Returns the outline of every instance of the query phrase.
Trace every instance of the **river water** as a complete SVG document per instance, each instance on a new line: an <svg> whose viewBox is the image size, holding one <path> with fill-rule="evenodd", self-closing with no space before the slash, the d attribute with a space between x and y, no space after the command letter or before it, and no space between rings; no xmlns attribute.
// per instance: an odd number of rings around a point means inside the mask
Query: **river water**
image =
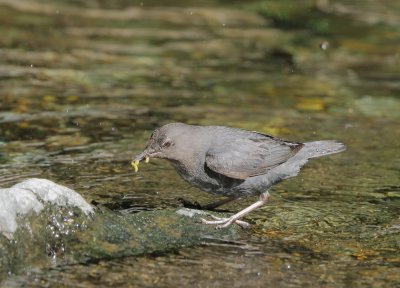
<svg viewBox="0 0 400 288"><path fill-rule="evenodd" d="M321 159L313 159L296 178L285 181L272 188L270 202L247 217L254 225L236 242L209 244L156 255L120 258L76 265L33 270L7 278L8 286L41 287L92 287L99 286L166 287L179 285L199 287L394 287L400 284L400 59L400 5L394 1L268 1L151 1L20 1L0 0L0 187L8 187L29 177L43 177L75 189L87 199L125 213L180 206L179 198L206 203L217 199L188 186L166 162L153 160L135 175L129 165L131 157L143 149L151 131L163 124L176 121L204 125L224 125L259 131L293 141L336 139L344 142L348 148L346 152ZM243 199L225 207L232 213L252 203L256 199Z"/></svg>

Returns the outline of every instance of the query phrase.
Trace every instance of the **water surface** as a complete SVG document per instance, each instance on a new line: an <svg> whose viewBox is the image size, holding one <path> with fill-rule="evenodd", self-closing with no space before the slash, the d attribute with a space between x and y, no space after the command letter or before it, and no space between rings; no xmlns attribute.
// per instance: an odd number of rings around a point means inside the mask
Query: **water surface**
<svg viewBox="0 0 400 288"><path fill-rule="evenodd" d="M23 1L0 0L0 143L0 187L6 187L30 177L43 177L75 189L88 199L126 213L179 206L178 198L206 203L216 198L188 186L166 162L153 160L135 175L129 165L130 158L143 148L152 130L166 123L176 121L206 125L227 125L268 133L288 140L305 141L336 138L349 146L346 152L310 162L299 176L272 187L270 203L245 218L255 224L239 241L187 248L162 255L105 260L100 262L35 270L19 275L11 275L7 282L9 286L50 287L61 281L66 286L79 287L127 285L147 287L179 285L205 287L262 287L269 286L302 287L306 286L335 287L393 287L400 284L400 159L398 155L400 143L400 39L399 35L400 7L393 1L336 1L299 2L295 1L221 1L142 1ZM225 207L233 213L252 203L255 199L244 199Z"/></svg>

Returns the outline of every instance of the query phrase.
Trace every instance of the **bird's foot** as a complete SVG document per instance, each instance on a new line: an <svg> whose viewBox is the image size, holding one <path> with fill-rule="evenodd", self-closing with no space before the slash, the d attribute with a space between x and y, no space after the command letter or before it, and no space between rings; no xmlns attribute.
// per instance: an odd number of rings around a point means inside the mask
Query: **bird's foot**
<svg viewBox="0 0 400 288"><path fill-rule="evenodd" d="M209 215L216 220L211 220L201 219L202 221L202 223L210 225L216 225L216 228L223 228L227 227L233 223L235 223L240 226L244 228L247 228L251 226L249 223L241 220L237 219L237 217L233 217L236 215L234 215L228 218L223 218L217 217L213 215Z"/></svg>

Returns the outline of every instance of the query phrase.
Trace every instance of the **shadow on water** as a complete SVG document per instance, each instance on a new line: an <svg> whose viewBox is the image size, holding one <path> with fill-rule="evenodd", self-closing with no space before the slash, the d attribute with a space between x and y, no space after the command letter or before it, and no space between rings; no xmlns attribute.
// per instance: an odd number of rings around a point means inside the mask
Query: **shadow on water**
<svg viewBox="0 0 400 288"><path fill-rule="evenodd" d="M180 179L167 163L154 160L134 174L129 165L130 158L143 148L152 130L162 124L174 121L202 124L221 124L259 131L292 140L338 139L347 144L349 150L338 155L311 161L298 177L279 184L272 189L270 203L246 218L255 224L242 239L232 243L211 243L197 248L184 248L173 253L103 260L92 263L62 266L10 276L6 283L11 286L51 286L62 278L64 286L127 285L149 286L196 285L200 287L217 286L283 286L288 287L313 286L336 287L394 286L400 282L400 159L398 155L400 144L400 50L397 24L400 20L400 5L395 1L319 1L302 2L292 1L209 1L169 2L91 1L18 1L0 0L0 138L0 186L7 187L29 177L43 177L74 188L90 201L128 214L136 211L179 206L179 198L206 204L216 198L190 187ZM232 213L255 199L244 199L225 207Z"/></svg>

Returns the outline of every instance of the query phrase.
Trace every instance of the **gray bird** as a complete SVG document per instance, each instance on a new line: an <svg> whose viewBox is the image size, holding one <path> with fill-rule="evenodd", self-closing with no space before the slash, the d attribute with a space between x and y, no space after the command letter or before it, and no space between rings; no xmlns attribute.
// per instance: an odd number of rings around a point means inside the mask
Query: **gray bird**
<svg viewBox="0 0 400 288"><path fill-rule="evenodd" d="M171 123L156 129L152 134L145 150L132 159L132 164L137 172L140 160L152 158L163 158L170 161L180 176L190 184L208 193L226 196L226 199L207 205L207 208L213 208L239 198L255 195L259 195L259 200L253 204L228 218L220 218L213 216L214 220L202 220L206 224L213 224L219 227L226 227L233 223L246 227L250 225L246 222L240 220L243 216L266 203L269 197L268 188L285 179L296 176L299 172L301 167L311 158L318 157L340 152L346 149L345 145L334 140L318 141L302 143L282 140L266 134L221 126L198 126L179 123Z"/></svg>

